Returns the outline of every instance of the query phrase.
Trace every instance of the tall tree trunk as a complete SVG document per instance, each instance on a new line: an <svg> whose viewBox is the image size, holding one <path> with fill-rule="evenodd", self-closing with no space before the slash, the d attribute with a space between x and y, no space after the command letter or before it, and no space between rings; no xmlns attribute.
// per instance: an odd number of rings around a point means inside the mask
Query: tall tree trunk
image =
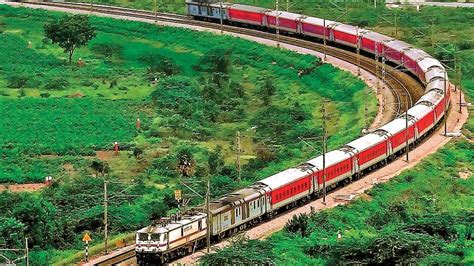
<svg viewBox="0 0 474 266"><path fill-rule="evenodd" d="M73 50L70 50L69 53L69 63L71 66L72 62Z"/></svg>
<svg viewBox="0 0 474 266"><path fill-rule="evenodd" d="M76 45L74 45L69 52L69 63L71 66L72 62L72 58L76 47L74 46Z"/></svg>

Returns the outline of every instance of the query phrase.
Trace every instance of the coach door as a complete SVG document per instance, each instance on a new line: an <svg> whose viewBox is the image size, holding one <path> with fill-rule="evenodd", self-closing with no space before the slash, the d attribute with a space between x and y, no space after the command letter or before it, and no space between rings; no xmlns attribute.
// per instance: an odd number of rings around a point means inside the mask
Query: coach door
<svg viewBox="0 0 474 266"><path fill-rule="evenodd" d="M393 151L392 148L391 140L390 137L387 141L387 151L386 156L390 156L391 155Z"/></svg>
<svg viewBox="0 0 474 266"><path fill-rule="evenodd" d="M357 173L359 170L358 157L355 155L354 154L353 161L353 173Z"/></svg>

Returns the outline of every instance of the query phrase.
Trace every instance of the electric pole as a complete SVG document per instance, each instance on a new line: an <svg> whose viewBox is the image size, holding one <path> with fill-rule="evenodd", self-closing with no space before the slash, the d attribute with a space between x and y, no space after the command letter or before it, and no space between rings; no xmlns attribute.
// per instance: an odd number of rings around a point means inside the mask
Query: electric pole
<svg viewBox="0 0 474 266"><path fill-rule="evenodd" d="M207 181L206 203L207 221L207 240L206 238L207 246L207 252L209 255L210 250L211 234L211 225L212 221L211 221L210 202L210 175Z"/></svg>
<svg viewBox="0 0 474 266"><path fill-rule="evenodd" d="M153 9L155 20L155 24L157 21L157 0L153 0Z"/></svg>
<svg viewBox="0 0 474 266"><path fill-rule="evenodd" d="M395 38L398 38L398 13L399 12L395 11Z"/></svg>
<svg viewBox="0 0 474 266"><path fill-rule="evenodd" d="M447 79L447 71L445 71L444 83L444 95L445 109L444 126L444 136L447 136L447 125L448 107L447 88L448 84Z"/></svg>
<svg viewBox="0 0 474 266"><path fill-rule="evenodd" d="M236 161L237 165L238 179L239 183L241 180L241 163L240 159L241 147L241 140L240 131L237 131L236 136Z"/></svg>
<svg viewBox="0 0 474 266"><path fill-rule="evenodd" d="M108 204L107 185L107 179L106 181L104 176L104 203L103 201L104 209L104 242L105 254L108 254L108 248L107 250L108 240Z"/></svg>
<svg viewBox="0 0 474 266"><path fill-rule="evenodd" d="M277 46L279 49L280 45L280 34L279 17L279 0L276 0L276 28L277 42Z"/></svg>
<svg viewBox="0 0 474 266"><path fill-rule="evenodd" d="M28 241L28 237L26 237L25 240L25 252L26 266L29 266L29 252Z"/></svg>
<svg viewBox="0 0 474 266"><path fill-rule="evenodd" d="M378 70L379 54L379 42L375 43L375 67L376 83L376 87L377 93L379 92L380 88L380 82Z"/></svg>
<svg viewBox="0 0 474 266"><path fill-rule="evenodd" d="M361 39L359 35L359 28L358 26L356 32L357 40L357 44L356 48L357 52L357 75L359 78L361 73L360 66L360 43Z"/></svg>
<svg viewBox="0 0 474 266"><path fill-rule="evenodd" d="M220 24L221 34L223 34L223 8L222 1L218 2L220 3Z"/></svg>
<svg viewBox="0 0 474 266"><path fill-rule="evenodd" d="M325 45L327 45L326 28L326 19L323 19L323 32L324 36L323 41L324 48L323 51L324 49L324 54L323 61L325 62L327 59L327 55L326 50L327 46Z"/></svg>
<svg viewBox="0 0 474 266"><path fill-rule="evenodd" d="M455 64L456 78L456 82L459 89L459 113L462 113L462 96L461 91L462 85L461 87L462 78L462 74L461 65L455 57Z"/></svg>
<svg viewBox="0 0 474 266"><path fill-rule="evenodd" d="M432 46L434 49L435 45L435 39L434 24L434 18L431 22L431 40Z"/></svg>
<svg viewBox="0 0 474 266"><path fill-rule="evenodd" d="M322 153L323 159L323 177L322 175L323 183L323 204L326 205L326 157L327 148L326 123L326 117L327 119L326 112L325 104L323 101L322 108L322 117L323 137L323 155Z"/></svg>
<svg viewBox="0 0 474 266"><path fill-rule="evenodd" d="M408 116L408 100L407 95L405 99L406 101L406 112L405 119L406 129L405 127L406 133L406 161L408 164L409 160L409 138L408 125L409 121Z"/></svg>
<svg viewBox="0 0 474 266"><path fill-rule="evenodd" d="M382 54L381 60L382 62L381 72L382 78L382 84L386 84L385 76L386 74L385 64L386 62L385 53L385 49Z"/></svg>

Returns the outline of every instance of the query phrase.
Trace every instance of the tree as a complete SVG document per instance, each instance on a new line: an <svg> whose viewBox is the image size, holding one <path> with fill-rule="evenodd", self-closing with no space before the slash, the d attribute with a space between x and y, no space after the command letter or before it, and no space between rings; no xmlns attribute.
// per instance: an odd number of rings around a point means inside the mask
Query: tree
<svg viewBox="0 0 474 266"><path fill-rule="evenodd" d="M0 21L0 34L3 34L6 28L6 23L2 21Z"/></svg>
<svg viewBox="0 0 474 266"><path fill-rule="evenodd" d="M182 176L189 177L193 175L195 171L195 167L196 163L191 152L187 149L185 149L187 148L180 150L177 155L178 163L178 167L177 169L178 173L182 175Z"/></svg>
<svg viewBox="0 0 474 266"><path fill-rule="evenodd" d="M148 79L153 80L156 78L160 78L160 76L172 76L180 73L180 66L175 63L171 57L163 56L164 55L150 53L140 57L140 60L144 62L148 66L147 71Z"/></svg>
<svg viewBox="0 0 474 266"><path fill-rule="evenodd" d="M106 162L99 160L95 160L91 163L90 168L92 168L94 171L96 176L98 176L98 174L101 174L103 176L110 171L110 167L109 166Z"/></svg>
<svg viewBox="0 0 474 266"><path fill-rule="evenodd" d="M52 40L52 43L57 43L60 47L64 49L64 53L69 53L69 63L71 64L73 55L76 48L86 45L88 42L96 36L95 29L90 25L89 18L84 15L75 15L71 16L67 15L57 21L49 23L44 26L45 35Z"/></svg>
<svg viewBox="0 0 474 266"><path fill-rule="evenodd" d="M222 153L222 146L218 145L212 152L210 152L208 160L209 169L211 174L218 174L224 165L224 161Z"/></svg>
<svg viewBox="0 0 474 266"><path fill-rule="evenodd" d="M302 237L307 237L309 234L308 230L309 224L308 220L309 218L308 214L303 213L298 215L298 214L293 216L287 223L285 226L285 230L292 233L297 234L297 233L301 234Z"/></svg>
<svg viewBox="0 0 474 266"><path fill-rule="evenodd" d="M200 61L199 65L194 67L199 71L210 73L220 73L226 75L230 74L232 64L231 59L233 51L229 48L217 48L209 51Z"/></svg>
<svg viewBox="0 0 474 266"><path fill-rule="evenodd" d="M271 98L275 95L276 91L276 89L275 85L274 85L271 77L265 77L263 81L263 83L258 91L259 95L261 98L264 104L265 105L269 105L271 102Z"/></svg>
<svg viewBox="0 0 474 266"><path fill-rule="evenodd" d="M273 246L271 241L250 240L244 237L237 236L229 241L232 243L227 247L222 249L218 248L218 252L212 252L204 255L200 261L205 265L233 265L237 264L242 265L275 265L275 256L272 251Z"/></svg>

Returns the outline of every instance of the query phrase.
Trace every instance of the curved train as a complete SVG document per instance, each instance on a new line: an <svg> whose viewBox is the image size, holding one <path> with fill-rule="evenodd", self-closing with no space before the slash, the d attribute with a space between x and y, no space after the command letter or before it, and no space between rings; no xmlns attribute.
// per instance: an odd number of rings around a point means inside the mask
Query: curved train
<svg viewBox="0 0 474 266"><path fill-rule="evenodd" d="M368 53L380 55L393 63L404 67L421 81L426 88L425 93L408 111L378 129L326 154L324 171L322 155L312 159L296 167L291 168L259 181L252 185L224 196L210 203L211 222L210 227L212 239L219 240L271 217L279 211L309 200L320 195L323 189L323 173L326 177L326 185L328 190L342 182L348 182L380 165L388 162L399 153L403 152L407 145L414 145L430 132L444 116L449 104L450 91L446 72L441 63L422 50L413 47L406 43L372 31L332 21L286 12L245 5L225 3L215 3L211 4L187 0L186 4L188 14L196 19L202 19L218 21L221 19L226 23L270 29L275 29L279 24L279 29L288 33L325 39L335 44L361 49ZM199 207L176 220L151 225L136 232L136 255L139 263L162 263L179 256L190 253L205 243L208 227L205 207Z"/></svg>

